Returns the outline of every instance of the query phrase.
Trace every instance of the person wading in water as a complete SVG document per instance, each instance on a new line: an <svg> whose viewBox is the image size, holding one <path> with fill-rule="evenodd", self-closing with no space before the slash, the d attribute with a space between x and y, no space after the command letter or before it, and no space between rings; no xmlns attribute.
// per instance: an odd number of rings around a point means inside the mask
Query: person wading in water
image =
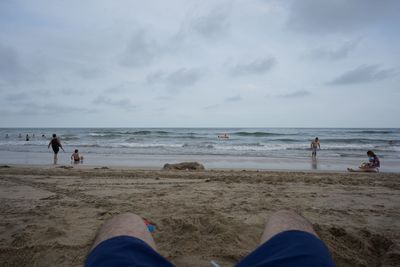
<svg viewBox="0 0 400 267"><path fill-rule="evenodd" d="M53 137L51 141L49 142L48 147L49 149L51 145L54 152L54 165L56 165L58 160L58 156L59 148L60 148L65 152L62 146L60 141L57 137L56 134L53 134Z"/></svg>

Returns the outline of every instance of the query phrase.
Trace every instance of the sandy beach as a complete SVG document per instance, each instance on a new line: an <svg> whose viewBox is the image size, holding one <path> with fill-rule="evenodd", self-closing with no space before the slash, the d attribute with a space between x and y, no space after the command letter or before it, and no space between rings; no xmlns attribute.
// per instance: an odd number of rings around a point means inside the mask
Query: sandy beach
<svg viewBox="0 0 400 267"><path fill-rule="evenodd" d="M0 170L0 241L0 261L2 266L81 266L84 262L98 228L106 219L123 212L133 212L147 218L157 226L154 235L159 252L178 266L209 266L212 259L222 266L232 266L257 246L265 221L272 212L284 208L298 211L311 221L319 234L329 247L338 266L398 266L400 262L400 173L368 174L337 172L319 172L214 170L198 171L165 171L153 169L142 170L138 169L76 166L71 169L45 166L3 166Z"/></svg>

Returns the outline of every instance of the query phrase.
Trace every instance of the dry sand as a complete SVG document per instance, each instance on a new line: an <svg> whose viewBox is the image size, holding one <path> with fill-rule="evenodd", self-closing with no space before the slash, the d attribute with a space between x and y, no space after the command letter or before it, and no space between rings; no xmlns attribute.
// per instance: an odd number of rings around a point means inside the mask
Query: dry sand
<svg viewBox="0 0 400 267"><path fill-rule="evenodd" d="M209 261L213 260L224 266L231 266L255 248L261 235L265 220L271 212L285 208L296 210L309 219L330 249L338 266L400 266L400 174L319 173L291 172L223 171L214 170L197 172L120 169L77 168L69 169L46 167L14 167L0 169L0 237L1 241L0 254L1 266L82 266L98 228L105 220L118 213L133 212L147 218L155 224L157 229L154 235L159 251L178 266L211 266Z"/></svg>

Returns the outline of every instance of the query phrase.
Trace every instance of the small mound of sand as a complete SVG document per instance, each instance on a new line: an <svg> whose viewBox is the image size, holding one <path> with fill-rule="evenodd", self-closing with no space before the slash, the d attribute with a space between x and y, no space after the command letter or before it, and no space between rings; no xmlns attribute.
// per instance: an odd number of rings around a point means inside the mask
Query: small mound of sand
<svg viewBox="0 0 400 267"><path fill-rule="evenodd" d="M164 170L205 170L205 167L201 164L197 162L181 162L183 163L171 164L166 163L163 167Z"/></svg>

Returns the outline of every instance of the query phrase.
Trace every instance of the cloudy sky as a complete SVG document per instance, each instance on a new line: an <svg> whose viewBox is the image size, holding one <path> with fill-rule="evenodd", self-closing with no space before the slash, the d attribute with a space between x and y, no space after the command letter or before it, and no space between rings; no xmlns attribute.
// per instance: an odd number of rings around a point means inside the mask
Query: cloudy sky
<svg viewBox="0 0 400 267"><path fill-rule="evenodd" d="M399 127L400 103L400 0L306 0L280 1L266 0L206 1L180 0L116 1L0 0L0 127Z"/></svg>

